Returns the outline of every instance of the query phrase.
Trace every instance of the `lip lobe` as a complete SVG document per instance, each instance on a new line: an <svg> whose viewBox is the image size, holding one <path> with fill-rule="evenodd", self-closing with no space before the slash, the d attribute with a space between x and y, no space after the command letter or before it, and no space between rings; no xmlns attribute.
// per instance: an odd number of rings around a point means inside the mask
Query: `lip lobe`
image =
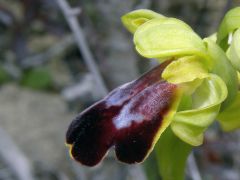
<svg viewBox="0 0 240 180"><path fill-rule="evenodd" d="M111 146L115 146L116 156L121 162L132 163L140 162L145 159L151 149L152 149L154 138L161 126L163 118L167 113L170 108L177 90L177 86L166 82L161 79L161 75L165 67L172 61L168 61L151 70L138 79L113 90L110 94L81 113L74 119L70 125L66 135L66 143L70 145L70 152L73 158L84 165L93 166L99 163L103 158Z"/></svg>

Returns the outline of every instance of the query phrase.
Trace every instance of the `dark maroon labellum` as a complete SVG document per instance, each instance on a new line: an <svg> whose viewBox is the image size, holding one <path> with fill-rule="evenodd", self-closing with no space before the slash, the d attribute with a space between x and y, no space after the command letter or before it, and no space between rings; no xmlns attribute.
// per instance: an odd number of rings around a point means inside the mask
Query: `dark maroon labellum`
<svg viewBox="0 0 240 180"><path fill-rule="evenodd" d="M169 110L175 98L177 86L161 80L161 75L163 70L170 62L168 61L158 66L144 75L139 79L124 85L114 90L107 96L78 115L70 125L66 135L66 142L70 145L71 149L70 149L72 157L84 165L93 166L99 163L103 158L108 150L111 146L115 146L116 156L120 161L128 163L134 163L143 161L150 151L153 144L154 138L161 127L163 118Z"/></svg>

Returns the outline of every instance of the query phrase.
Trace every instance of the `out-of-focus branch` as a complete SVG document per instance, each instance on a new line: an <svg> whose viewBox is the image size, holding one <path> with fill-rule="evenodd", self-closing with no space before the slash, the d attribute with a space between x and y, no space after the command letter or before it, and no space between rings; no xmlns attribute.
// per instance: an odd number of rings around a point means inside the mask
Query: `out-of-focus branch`
<svg viewBox="0 0 240 180"><path fill-rule="evenodd" d="M105 85L101 75L96 64L92 54L88 46L81 27L78 22L76 15L78 13L75 13L80 11L75 8L73 10L69 5L66 0L56 0L61 10L73 33L75 37L76 42L81 52L85 62L93 75L96 81L99 91L99 95L100 93L103 97L104 96L107 94L107 89Z"/></svg>
<svg viewBox="0 0 240 180"><path fill-rule="evenodd" d="M0 128L0 155L1 155L3 160L14 173L17 177L20 180L34 180L34 178L31 172L31 165L27 158L26 158L20 150L15 144L12 140L2 128Z"/></svg>
<svg viewBox="0 0 240 180"><path fill-rule="evenodd" d="M193 151L189 156L187 162L189 173L190 177L191 175L192 180L202 180L201 176L200 175L199 170L196 163L195 157L193 153Z"/></svg>

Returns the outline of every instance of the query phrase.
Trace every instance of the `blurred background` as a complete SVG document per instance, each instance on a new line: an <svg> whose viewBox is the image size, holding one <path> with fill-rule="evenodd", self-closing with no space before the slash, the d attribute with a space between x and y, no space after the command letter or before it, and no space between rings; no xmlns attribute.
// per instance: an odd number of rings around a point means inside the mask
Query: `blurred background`
<svg viewBox="0 0 240 180"><path fill-rule="evenodd" d="M149 61L141 57L135 52L132 40L132 35L125 30L119 18L124 14L135 9L146 8L153 10L165 15L179 18L190 24L196 32L203 37L214 33L220 21L227 10L240 4L240 0L105 0L0 0L0 180L148 180L156 180L160 179L157 169L154 154L150 156L146 162L140 165L127 165L116 162L112 153L99 165L93 168L86 168L72 161L64 144L66 131L69 124L76 114L99 99L112 89L135 78L155 65L154 61ZM204 144L200 147L195 149L186 171L187 179L200 180L240 180L240 131L226 134L219 129L219 125L215 124L207 131Z"/></svg>

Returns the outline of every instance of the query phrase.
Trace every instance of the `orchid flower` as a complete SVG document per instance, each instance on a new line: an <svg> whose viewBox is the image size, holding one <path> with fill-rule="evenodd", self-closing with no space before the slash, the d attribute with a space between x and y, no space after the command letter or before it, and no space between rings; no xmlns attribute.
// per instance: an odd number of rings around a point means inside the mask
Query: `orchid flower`
<svg viewBox="0 0 240 180"><path fill-rule="evenodd" d="M138 10L130 12L122 17L122 21L125 26L133 35L133 39L137 52L144 57L157 59L160 65L146 73L138 79L117 88L104 98L82 112L72 121L67 132L66 141L70 149L70 155L79 162L88 166L94 166L102 160L110 148L114 147L118 160L129 164L142 162L154 148L158 158L159 166L163 179L182 179L184 175L184 168L187 157L193 147L203 144L204 133L214 120L218 119L223 130L229 131L240 127L240 112L235 110L240 106L240 94L238 90L238 71L240 67L240 29L240 8L236 8L226 15L217 34L203 39L196 34L191 27L181 20L167 17L149 10ZM229 45L226 40L232 34L232 41Z"/></svg>

